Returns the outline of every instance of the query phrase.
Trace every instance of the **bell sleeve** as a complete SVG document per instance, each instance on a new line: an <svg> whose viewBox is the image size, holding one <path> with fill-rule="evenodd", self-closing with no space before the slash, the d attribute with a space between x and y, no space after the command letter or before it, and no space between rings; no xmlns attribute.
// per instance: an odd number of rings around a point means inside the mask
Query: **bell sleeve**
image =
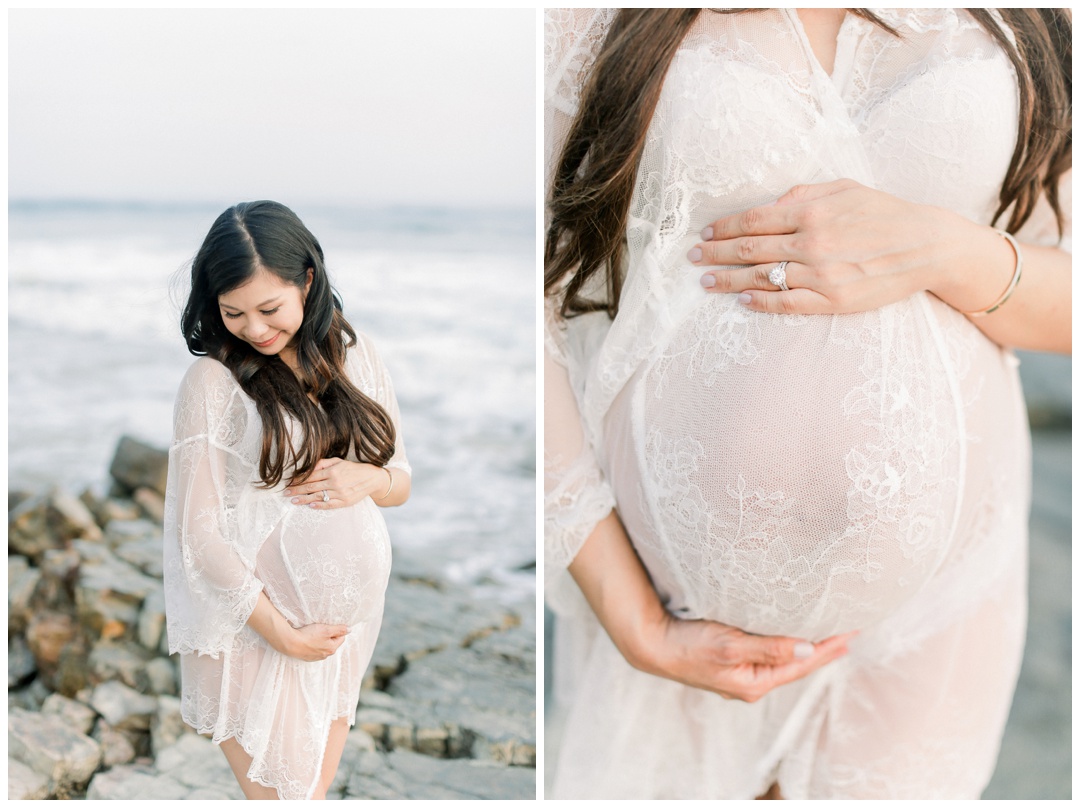
<svg viewBox="0 0 1080 808"><path fill-rule="evenodd" d="M385 467L400 470L412 477L412 471L406 455L399 407L391 379L372 342L365 334L357 333L357 345L349 351L347 369L354 385L382 406L390 417L395 427L395 452Z"/></svg>
<svg viewBox="0 0 1080 808"><path fill-rule="evenodd" d="M214 359L202 358L194 363L182 382L174 410L174 439L170 450L164 524L164 572L167 626L170 653L218 654L231 649L255 607L263 585L254 575L257 543L242 536L243 520L238 519L238 504L251 479L252 467L234 448L243 437L246 416L238 385L228 370Z"/></svg>

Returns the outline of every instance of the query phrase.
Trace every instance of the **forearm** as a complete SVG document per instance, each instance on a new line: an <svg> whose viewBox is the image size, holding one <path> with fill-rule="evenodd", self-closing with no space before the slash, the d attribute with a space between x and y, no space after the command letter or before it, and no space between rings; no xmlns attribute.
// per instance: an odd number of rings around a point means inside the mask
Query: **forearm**
<svg viewBox="0 0 1080 808"><path fill-rule="evenodd" d="M293 652L294 635L296 631L270 601L265 592L261 592L255 607L246 624L267 641L270 646L281 653L292 656Z"/></svg>
<svg viewBox="0 0 1080 808"><path fill-rule="evenodd" d="M1023 263L1021 278L1008 300L997 310L984 316L969 316L969 320L988 337L999 345L1029 350L1071 354L1071 256L1062 250L1019 242ZM971 226L963 229L964 236L951 242L947 271L937 274L934 284L928 290L961 312L978 311L992 305L1009 285L1017 259L1010 244L990 228L967 223Z"/></svg>
<svg viewBox="0 0 1080 808"><path fill-rule="evenodd" d="M624 657L635 667L652 672L653 664L651 652L654 647L648 640L654 630L665 622L667 614L616 513L612 512L597 525L570 565L569 570L600 622Z"/></svg>
<svg viewBox="0 0 1080 808"><path fill-rule="evenodd" d="M390 507L404 504L409 498L411 491L411 478L408 473L399 468L384 467L382 473L386 480L386 486L372 495L373 501L381 507ZM383 496L388 488L390 492Z"/></svg>

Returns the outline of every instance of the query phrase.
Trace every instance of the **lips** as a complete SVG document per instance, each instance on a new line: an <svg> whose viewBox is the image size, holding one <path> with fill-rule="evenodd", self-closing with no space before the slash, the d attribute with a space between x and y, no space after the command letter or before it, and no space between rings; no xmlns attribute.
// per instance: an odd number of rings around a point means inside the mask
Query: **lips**
<svg viewBox="0 0 1080 808"><path fill-rule="evenodd" d="M271 347L280 335L280 331L270 339L264 342L260 343L252 343L255 347L260 348L266 348Z"/></svg>

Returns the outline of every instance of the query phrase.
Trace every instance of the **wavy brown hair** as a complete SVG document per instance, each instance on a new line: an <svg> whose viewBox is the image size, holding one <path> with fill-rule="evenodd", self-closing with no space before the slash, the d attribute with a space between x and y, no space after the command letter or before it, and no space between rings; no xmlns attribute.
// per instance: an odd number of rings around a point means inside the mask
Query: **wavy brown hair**
<svg viewBox="0 0 1080 808"><path fill-rule="evenodd" d="M545 296L562 296L560 311L564 317L604 310L614 319L621 290L627 216L646 135L669 66L682 40L703 9L621 9L616 16L582 90L580 107L555 168L549 198L549 224L545 241ZM1044 194L1057 218L1059 232L1063 230L1063 216L1058 197L1058 180L1071 166L1071 15L1067 9L998 9L1016 39L1016 46L987 9L966 9L1004 50L1016 70L1019 87L1019 122L1017 143L1000 192L995 222L1011 208L1006 229L1015 233L1030 216L1038 199ZM896 35L896 31L867 9L847 9ZM587 297L584 290L597 285L595 277L603 278L606 293L599 300Z"/></svg>
<svg viewBox="0 0 1080 808"><path fill-rule="evenodd" d="M384 467L395 450L395 426L382 406L354 387L345 370L346 350L356 344L356 333L343 316L340 298L329 284L321 245L293 212L277 202L261 201L237 204L218 216L191 265L191 289L180 324L191 354L211 356L224 364L255 403L262 422L262 446L259 467L260 478L268 488L277 485L287 473L293 482L308 476L320 460L330 457L346 457L352 448L360 460ZM284 282L303 290L310 273L311 283L304 301L303 323L293 337L298 367L296 374L277 356L265 356L227 331L219 308L218 297L246 284L260 269L271 272ZM294 451L285 419L287 413L297 420L304 434L299 449Z"/></svg>

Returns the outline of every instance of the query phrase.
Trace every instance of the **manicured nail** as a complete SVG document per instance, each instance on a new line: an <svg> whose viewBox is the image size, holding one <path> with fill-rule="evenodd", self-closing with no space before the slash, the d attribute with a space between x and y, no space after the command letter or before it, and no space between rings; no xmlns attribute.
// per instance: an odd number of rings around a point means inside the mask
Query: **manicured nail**
<svg viewBox="0 0 1080 808"><path fill-rule="evenodd" d="M288 496L290 496L292 493L291 489L288 489L288 488L283 491L283 495Z"/></svg>
<svg viewBox="0 0 1080 808"><path fill-rule="evenodd" d="M716 282L715 277L710 274L705 274L701 276L700 281L701 285L705 288L711 288L715 286Z"/></svg>
<svg viewBox="0 0 1080 808"><path fill-rule="evenodd" d="M795 645L793 653L796 658L803 659L808 658L813 655L815 649L813 644L806 642L800 642Z"/></svg>
<svg viewBox="0 0 1080 808"><path fill-rule="evenodd" d="M703 241L708 241L712 240L714 232L712 226L707 226L701 231L700 236Z"/></svg>
<svg viewBox="0 0 1080 808"><path fill-rule="evenodd" d="M699 262L702 258L702 251L699 247L695 247L690 250L687 255L688 259L693 263Z"/></svg>
<svg viewBox="0 0 1080 808"><path fill-rule="evenodd" d="M752 300L752 296L748 293L743 292L738 297L738 302L743 305L749 305Z"/></svg>
<svg viewBox="0 0 1080 808"><path fill-rule="evenodd" d="M294 498L291 500L293 504L298 504L300 503L300 499L298 498Z"/></svg>

